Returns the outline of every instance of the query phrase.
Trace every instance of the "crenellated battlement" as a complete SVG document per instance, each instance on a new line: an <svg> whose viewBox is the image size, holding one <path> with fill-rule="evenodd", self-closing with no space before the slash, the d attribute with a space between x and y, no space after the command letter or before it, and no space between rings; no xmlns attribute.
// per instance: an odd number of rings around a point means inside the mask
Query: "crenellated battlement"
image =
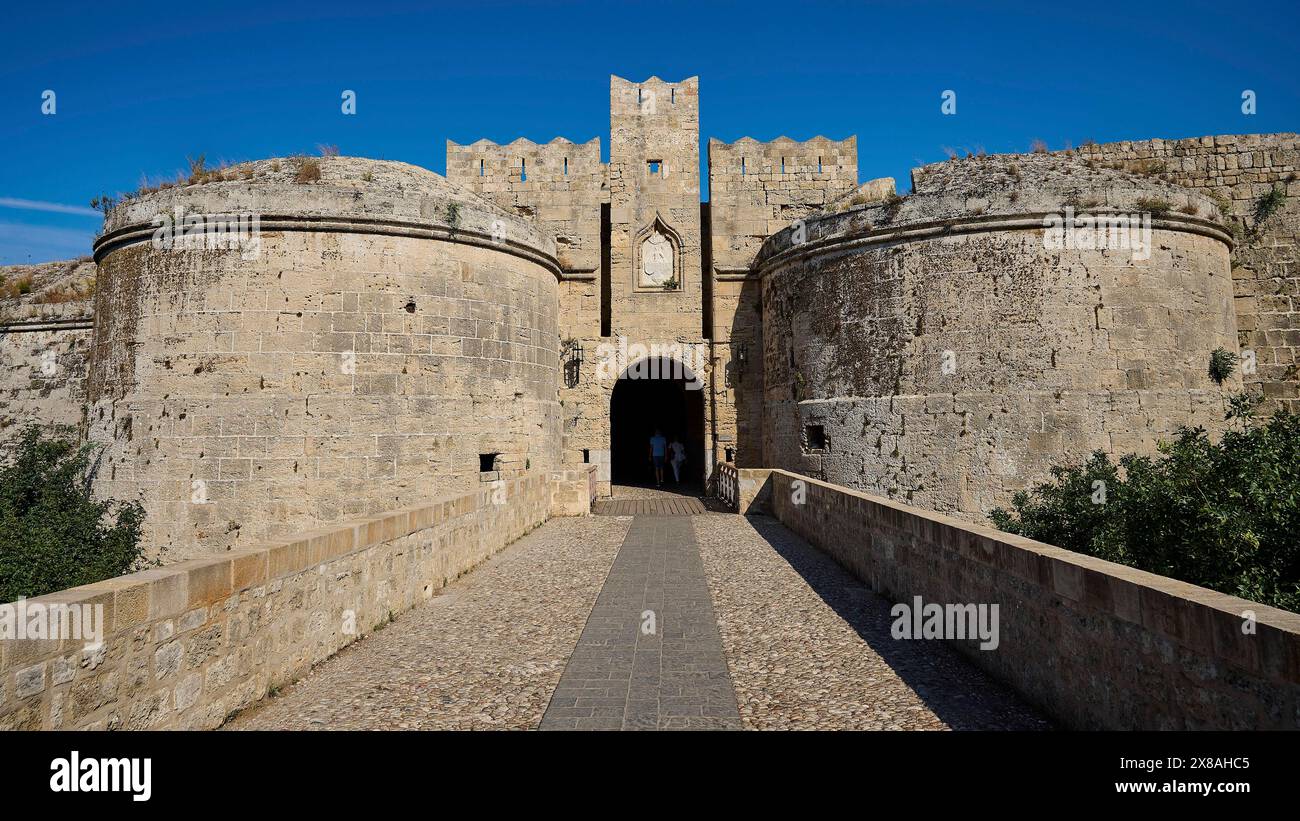
<svg viewBox="0 0 1300 821"><path fill-rule="evenodd" d="M769 181L779 181L782 176L795 179L831 182L848 179L856 186L857 164L856 135L840 141L818 136L800 142L784 135L766 143L747 136L730 143L711 138L708 146L711 189L715 181L723 185L739 183L754 188L764 187Z"/></svg>
<svg viewBox="0 0 1300 821"><path fill-rule="evenodd" d="M562 266L569 275L585 278L593 277L600 260L600 208L608 199L607 168L601 161L601 142L598 136L584 143L575 143L561 136L541 144L522 137L503 145L483 138L464 146L448 139L446 143L448 179L482 196L510 212L533 222L542 232L555 239Z"/></svg>
<svg viewBox="0 0 1300 821"><path fill-rule="evenodd" d="M699 97L699 77L693 76L676 82L666 81L654 76L639 82L611 75L611 112L614 122L634 114L645 119L660 117L689 117L698 123Z"/></svg>
<svg viewBox="0 0 1300 821"><path fill-rule="evenodd" d="M730 143L710 138L708 145L710 248L709 276L713 279L713 337L719 346L716 354L723 367L731 370L734 390L724 406L734 418L727 421L741 447L736 451L738 463L750 465L758 449L748 446L761 422L760 404L749 399L762 385L761 366L742 367L732 362L733 352L761 350L761 325L756 284L750 279L753 261L768 236L855 190L858 183L856 136L836 141L820 135L800 142L784 135L767 143L747 136Z"/></svg>
<svg viewBox="0 0 1300 821"><path fill-rule="evenodd" d="M448 139L446 145L448 178L487 194L530 184L553 186L560 185L570 190L598 189L604 184L605 168L601 160L601 142L598 136L584 143L576 143L563 137L557 137L546 143L538 143L522 137L503 145L483 138L464 146Z"/></svg>
<svg viewBox="0 0 1300 821"><path fill-rule="evenodd" d="M827 204L855 190L858 183L856 135L840 141L820 136L800 142L784 136L765 143L746 136L730 144L713 138L708 143L710 207L713 230L713 265L715 275L722 279L745 276L764 239L794 221L824 208Z"/></svg>

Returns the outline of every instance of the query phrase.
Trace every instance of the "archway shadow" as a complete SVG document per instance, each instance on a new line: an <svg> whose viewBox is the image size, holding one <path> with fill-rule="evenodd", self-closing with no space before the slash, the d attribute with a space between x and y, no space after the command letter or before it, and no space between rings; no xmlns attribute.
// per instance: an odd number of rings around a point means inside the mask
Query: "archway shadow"
<svg viewBox="0 0 1300 821"><path fill-rule="evenodd" d="M873 591L827 555L816 549L775 519L765 515L746 516L752 527L791 568L795 570L821 599L860 636L942 721L955 730L1052 730L1053 723L1021 697L940 641L894 639L891 634L891 602Z"/></svg>
<svg viewBox="0 0 1300 821"><path fill-rule="evenodd" d="M610 397L610 469L613 484L631 487L655 485L655 474L649 451L651 438L657 431L669 442L680 442L684 449L685 461L681 468L682 482L675 482L670 465L665 464L663 488L701 486L704 475L704 393L693 372L679 361L663 357L652 357L634 362L616 382Z"/></svg>

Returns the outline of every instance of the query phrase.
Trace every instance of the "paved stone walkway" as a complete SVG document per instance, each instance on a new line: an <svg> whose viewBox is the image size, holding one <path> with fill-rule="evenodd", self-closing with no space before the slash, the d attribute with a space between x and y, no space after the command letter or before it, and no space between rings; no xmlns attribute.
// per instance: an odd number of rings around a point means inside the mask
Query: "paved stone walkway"
<svg viewBox="0 0 1300 821"><path fill-rule="evenodd" d="M826 555L813 548L774 519L721 514L692 517L744 725L748 729L845 729L878 730L950 729L1019 730L1046 729L1051 725L1010 691L938 641L898 641L891 637L890 602L875 594Z"/></svg>
<svg viewBox="0 0 1300 821"><path fill-rule="evenodd" d="M1049 723L961 657L934 642L899 642L889 636L889 604L774 520L708 512L697 516L639 517L595 516L552 520L385 628L341 651L284 692L232 721L231 729L449 729L528 728L1044 729Z"/></svg>
<svg viewBox="0 0 1300 821"><path fill-rule="evenodd" d="M740 729L740 719L691 520L682 516L636 516L545 714L540 729Z"/></svg>
<svg viewBox="0 0 1300 821"><path fill-rule="evenodd" d="M241 715L227 727L235 729L536 729L632 520L624 517L554 518L447 587L440 595L398 616L396 621L346 648L262 706Z"/></svg>

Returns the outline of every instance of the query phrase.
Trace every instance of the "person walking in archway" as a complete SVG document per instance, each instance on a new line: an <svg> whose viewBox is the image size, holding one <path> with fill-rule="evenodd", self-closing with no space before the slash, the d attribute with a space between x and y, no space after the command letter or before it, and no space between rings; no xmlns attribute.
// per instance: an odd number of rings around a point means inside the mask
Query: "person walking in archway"
<svg viewBox="0 0 1300 821"><path fill-rule="evenodd" d="M672 441L668 446L670 455L669 460L673 471L675 482L681 484L681 467L686 461L686 449L680 438L675 436Z"/></svg>
<svg viewBox="0 0 1300 821"><path fill-rule="evenodd" d="M659 429L655 429L653 436L649 440L650 457L653 464L656 482L656 486L662 486L664 479L664 468L667 457L668 444L667 440Z"/></svg>

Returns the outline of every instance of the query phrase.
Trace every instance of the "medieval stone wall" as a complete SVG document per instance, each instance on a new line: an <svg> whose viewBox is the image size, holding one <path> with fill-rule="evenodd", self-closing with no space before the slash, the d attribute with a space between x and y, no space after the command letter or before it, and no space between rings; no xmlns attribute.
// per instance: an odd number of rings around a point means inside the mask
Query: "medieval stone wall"
<svg viewBox="0 0 1300 821"><path fill-rule="evenodd" d="M62 426L75 429L81 427L93 313L96 265L87 258L19 266L0 266L0 286L8 286L9 297L0 292L0 463L10 455L24 429L31 424Z"/></svg>
<svg viewBox="0 0 1300 821"><path fill-rule="evenodd" d="M588 469L547 474L535 471L494 488L486 486L373 516L301 532L241 549L126 575L28 600L26 607L71 608L82 625L82 608L100 608L98 642L81 637L0 639L0 730L211 729L309 671L311 667L419 603L553 515L577 515L589 510L591 498Z"/></svg>
<svg viewBox="0 0 1300 821"><path fill-rule="evenodd" d="M923 603L972 602L999 607L997 648L981 649L979 638L949 638L944 643L1073 730L1296 730L1298 723L1296 705L1300 692L1294 663L1300 648L1300 615L1012 535L783 471L771 471L763 495L768 511L887 599L912 606L918 596ZM1242 630L1243 613L1249 613L1255 629Z"/></svg>
<svg viewBox="0 0 1300 821"><path fill-rule="evenodd" d="M602 162L599 137L578 145L560 137L541 145L521 137L505 146L482 139L468 145L460 145L448 140L446 148L448 180L500 206L510 213L534 223L544 234L555 238L557 258L567 273L591 276L598 272L600 263L600 206L608 201L607 170Z"/></svg>
<svg viewBox="0 0 1300 821"><path fill-rule="evenodd" d="M172 560L224 550L288 531L397 507L558 463L558 272L551 242L524 223L427 171L403 164L332 158L320 160L321 181L295 184L294 160L258 162L251 179L164 190L118 206L96 248L101 275L88 394L90 437L109 446L96 490L119 499L141 498L148 512L147 548ZM151 217L177 210L199 215L260 212L260 234L254 248L154 247Z"/></svg>
<svg viewBox="0 0 1300 821"><path fill-rule="evenodd" d="M503 146L483 139L466 146L447 141L448 180L474 192L531 223L556 243L556 254L562 270L559 294L559 333L569 349L578 344L594 353L600 342L602 313L602 255L601 208L609 202L608 169L602 162L599 137L578 145L560 137L541 145L522 138ZM578 386L583 374L570 368L570 379L562 385L561 403L563 414L561 457L568 464L579 464L594 453L608 455L608 396L596 392ZM601 478L608 494L609 479L607 467Z"/></svg>
<svg viewBox="0 0 1300 821"><path fill-rule="evenodd" d="M820 137L800 142L783 137L767 143L746 137L731 144L711 138L708 145L712 292L711 297L712 333L714 361L713 402L719 458L725 459L729 449L736 465L755 466L761 463L762 374L760 288L751 266L765 239L794 221L824 209L829 203L857 188L858 173L856 136L839 142Z"/></svg>
<svg viewBox="0 0 1300 821"><path fill-rule="evenodd" d="M731 144L710 138L708 146L710 209L712 218L713 264L720 276L743 274L750 268L765 239L794 221L822 210L831 202L858 187L858 165L856 136L840 141L819 137L800 142L784 137L765 143L746 137Z"/></svg>
<svg viewBox="0 0 1300 821"><path fill-rule="evenodd" d="M809 219L805 241L789 229L771 238L762 258L765 401L764 454L771 465L887 495L917 506L979 518L1020 489L1045 478L1051 465L1083 460L1091 450L1149 453L1182 424L1221 428L1224 394L1241 385L1237 378L1218 388L1206 373L1212 350L1233 345L1236 333L1228 260L1229 238L1210 201L1175 188L1054 158L1012 157L941 164L918 173L916 194L898 202ZM1044 217L1073 203L1101 214L1134 214L1158 198L1172 210L1151 217L1149 254L1114 247L1052 249L1045 243Z"/></svg>
<svg viewBox="0 0 1300 821"><path fill-rule="evenodd" d="M9 454L26 426L32 424L64 426L75 430L81 426L91 334L91 321L83 316L81 305L42 305L38 316L0 321L0 462Z"/></svg>
<svg viewBox="0 0 1300 821"><path fill-rule="evenodd" d="M1268 407L1300 411L1300 242L1300 138L1295 134L1221 135L1177 140L1128 141L1080 146L1078 155L1096 164L1126 169L1214 195L1225 205L1236 230L1232 262L1240 350L1254 354L1257 372L1244 374L1244 384L1269 400ZM1256 218L1260 201L1276 186L1287 195L1279 210L1261 222Z"/></svg>
<svg viewBox="0 0 1300 821"><path fill-rule="evenodd" d="M637 340L702 340L702 284L699 164L699 94L698 77L671 84L653 77L640 84L611 77L611 141L609 170L611 209L611 275L613 331ZM670 239L675 287L655 287L644 283L642 246L656 229Z"/></svg>

